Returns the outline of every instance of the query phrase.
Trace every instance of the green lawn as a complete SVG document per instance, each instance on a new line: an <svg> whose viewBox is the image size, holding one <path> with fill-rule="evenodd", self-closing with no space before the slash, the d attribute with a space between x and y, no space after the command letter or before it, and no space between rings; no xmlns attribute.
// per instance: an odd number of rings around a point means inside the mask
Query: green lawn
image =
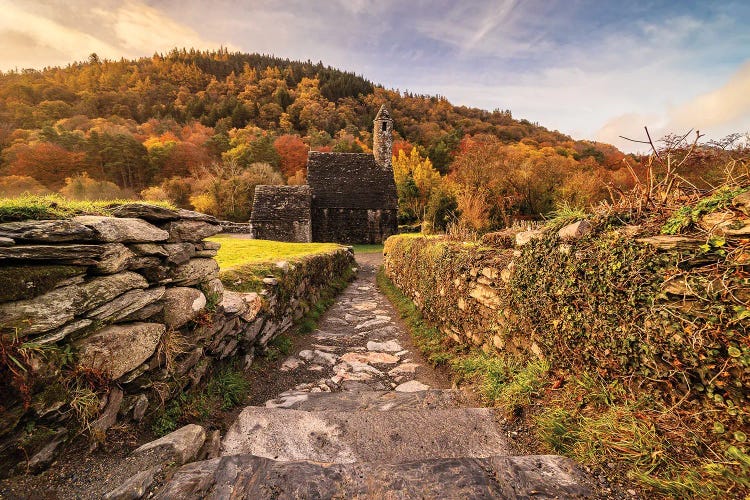
<svg viewBox="0 0 750 500"><path fill-rule="evenodd" d="M221 234L207 239L219 243L221 247L216 258L222 271L249 264L268 263L274 263L279 261L290 260L312 254L327 252L342 247L333 243L292 243L264 240L245 239L233 237L229 235Z"/></svg>
<svg viewBox="0 0 750 500"><path fill-rule="evenodd" d="M370 253L382 253L383 249L383 244L360 244L356 245L353 245L354 250L355 254Z"/></svg>

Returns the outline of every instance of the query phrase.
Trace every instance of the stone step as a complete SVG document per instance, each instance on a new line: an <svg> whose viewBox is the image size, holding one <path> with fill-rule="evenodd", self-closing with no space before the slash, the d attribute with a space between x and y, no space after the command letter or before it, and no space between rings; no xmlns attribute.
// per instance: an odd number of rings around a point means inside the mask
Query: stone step
<svg viewBox="0 0 750 500"><path fill-rule="evenodd" d="M309 411L337 410L342 411L369 410L384 411L398 409L418 409L451 408L465 407L464 398L461 391L455 390L442 390L434 389L409 393L390 391L347 391L324 393L294 393L266 403L266 407L276 407Z"/></svg>
<svg viewBox="0 0 750 500"><path fill-rule="evenodd" d="M320 499L343 498L374 499L394 498L403 499L417 498L444 499L529 499L592 498L593 493L571 460L556 456L496 456L484 458L455 458L418 460L395 464L379 463L331 464L305 461L281 462L251 455L243 454L188 464L180 468L156 496L161 499L186 498L264 498L287 499L312 498Z"/></svg>
<svg viewBox="0 0 750 500"><path fill-rule="evenodd" d="M334 463L377 462L394 463L419 459L465 457L484 457L507 454L507 444L500 432L498 422L502 417L491 408L404 409L400 410L310 411L256 407L246 407L239 415L226 434L222 443L222 455L249 454L281 461L309 460Z"/></svg>

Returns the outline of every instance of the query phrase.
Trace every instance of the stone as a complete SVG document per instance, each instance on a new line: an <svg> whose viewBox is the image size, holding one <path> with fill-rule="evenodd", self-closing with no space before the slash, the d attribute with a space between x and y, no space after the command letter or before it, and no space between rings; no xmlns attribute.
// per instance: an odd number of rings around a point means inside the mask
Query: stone
<svg viewBox="0 0 750 500"><path fill-rule="evenodd" d="M577 240L590 233L593 228L590 222L585 219L565 226L558 231L558 236L564 240Z"/></svg>
<svg viewBox="0 0 750 500"><path fill-rule="evenodd" d="M219 268L217 263L214 259L200 258L195 258L190 260L186 263L177 267L172 276L172 282L177 285L190 286L209 281L218 277Z"/></svg>
<svg viewBox="0 0 750 500"><path fill-rule="evenodd" d="M196 254L194 243L184 242L182 243L168 243L163 245L164 250L167 252L167 261L172 264L177 265L187 262Z"/></svg>
<svg viewBox="0 0 750 500"><path fill-rule="evenodd" d="M335 354L328 353L320 350L313 351L314 356L312 362L324 365L333 365L336 363L337 357Z"/></svg>
<svg viewBox="0 0 750 500"><path fill-rule="evenodd" d="M158 465L135 474L128 478L119 486L104 495L104 500L137 500L143 497L153 483L156 473L160 471L162 467Z"/></svg>
<svg viewBox="0 0 750 500"><path fill-rule="evenodd" d="M218 242L205 240L196 244L196 250L214 250L218 251L221 247L221 243Z"/></svg>
<svg viewBox="0 0 750 500"><path fill-rule="evenodd" d="M541 239L544 235L544 230L531 230L529 231L520 232L515 235L515 243L516 247L521 247L536 239Z"/></svg>
<svg viewBox="0 0 750 500"><path fill-rule="evenodd" d="M197 455L206 439L206 430L199 425L193 424L189 424L158 439L145 444L133 451L133 455L140 455L150 450L161 449L168 450L180 465L192 461Z"/></svg>
<svg viewBox="0 0 750 500"><path fill-rule="evenodd" d="M165 292L163 296L164 309L163 314L163 318L167 328L176 330L196 318L206 306L206 297L202 292L194 288L184 287L170 287Z"/></svg>
<svg viewBox="0 0 750 500"><path fill-rule="evenodd" d="M157 496L159 500L181 498L222 498L241 492L243 498L267 498L272 491L274 498L291 498L424 499L446 500L453 499L573 499L594 498L594 494L572 461L563 457L551 456L469 458L465 457L428 459L419 459L397 462L374 461L349 463L291 462L278 461L249 454L238 454L185 465L174 474Z"/></svg>
<svg viewBox="0 0 750 500"><path fill-rule="evenodd" d="M657 235L652 237L640 238L636 240L640 243L652 246L658 250L667 251L689 251L698 249L704 242L698 239L683 236L673 235Z"/></svg>
<svg viewBox="0 0 750 500"><path fill-rule="evenodd" d="M212 258L217 256L219 251L215 250L197 250L194 255L195 257L208 258Z"/></svg>
<svg viewBox="0 0 750 500"><path fill-rule="evenodd" d="M118 320L121 322L136 322L149 320L153 318L153 321L160 321L161 315L163 311L164 304L160 301L156 301L145 306L137 310Z"/></svg>
<svg viewBox="0 0 750 500"><path fill-rule="evenodd" d="M129 247L136 254L140 256L151 256L166 257L169 255L167 251L162 244L148 243L130 244Z"/></svg>
<svg viewBox="0 0 750 500"><path fill-rule="evenodd" d="M222 441L222 456L247 453L280 461L308 460L331 463L375 462L394 463L430 458L465 457L484 457L507 452L507 443L495 419L499 416L495 410L487 408L418 408L393 411L361 410L350 411L340 410L316 411L255 407L245 407L228 430Z"/></svg>
<svg viewBox="0 0 750 500"><path fill-rule="evenodd" d="M281 364L280 371L284 372L288 371L292 371L298 368L304 364L304 362L294 357L289 357Z"/></svg>
<svg viewBox="0 0 750 500"><path fill-rule="evenodd" d="M7 237L0 237L0 247L7 247L14 246L16 242L12 239Z"/></svg>
<svg viewBox="0 0 750 500"><path fill-rule="evenodd" d="M247 310L243 313L240 314L240 316L244 321L249 322L253 322L257 317L263 306L263 302L260 296L257 293L252 292L248 293L242 293L242 299L247 306Z"/></svg>
<svg viewBox="0 0 750 500"><path fill-rule="evenodd" d="M221 232L221 226L203 221L199 220L179 220L170 222L162 226L168 233L169 237L168 242L172 243L179 242L197 242Z"/></svg>
<svg viewBox="0 0 750 500"><path fill-rule="evenodd" d="M485 285L478 284L470 291L469 295L483 305L491 309L498 309L503 304L494 289Z"/></svg>
<svg viewBox="0 0 750 500"><path fill-rule="evenodd" d="M0 223L0 236L13 239L18 242L51 243L55 243L80 241L97 241L96 232L92 229L80 223L70 220L27 220L29 221Z"/></svg>
<svg viewBox="0 0 750 500"><path fill-rule="evenodd" d="M188 424L158 439L145 444L133 451L133 455L140 455L150 450L159 449L165 449L171 453L179 465L189 462L194 459L205 442L206 436L205 430L202 426L194 424Z"/></svg>
<svg viewBox="0 0 750 500"><path fill-rule="evenodd" d="M294 242L312 242L311 217L311 194L309 186L304 185L296 186L284 186L260 185L255 188L253 208L250 220L254 237L260 239Z"/></svg>
<svg viewBox="0 0 750 500"><path fill-rule="evenodd" d="M203 290L206 295L208 300L212 300L214 303L218 303L222 301L224 292L224 288L223 284L219 278L215 278L203 284Z"/></svg>
<svg viewBox="0 0 750 500"><path fill-rule="evenodd" d="M168 208L150 204L140 203L128 203L116 207L112 210L112 214L116 217L127 218L137 218L145 220L149 222L164 222L173 220L177 220L181 217L176 210L172 210Z"/></svg>
<svg viewBox="0 0 750 500"><path fill-rule="evenodd" d="M746 191L738 195L732 200L732 205L746 215L750 216L750 191Z"/></svg>
<svg viewBox="0 0 750 500"><path fill-rule="evenodd" d="M129 249L121 243L111 243L102 246L104 250L99 258L99 262L94 266L95 271L100 274L112 274L120 272L128 268L131 260L135 258L135 254Z"/></svg>
<svg viewBox="0 0 750 500"><path fill-rule="evenodd" d="M64 428L59 428L51 438L49 443L44 446L41 450L31 457L25 465L24 469L28 469L31 473L37 473L48 468L57 456L60 450L59 449L60 445L64 443L67 438L68 430Z"/></svg>
<svg viewBox="0 0 750 500"><path fill-rule="evenodd" d="M399 358L390 354L379 352L372 352L362 353L350 352L341 356L339 360L349 363L353 362L367 364L393 364L398 362Z"/></svg>
<svg viewBox="0 0 750 500"><path fill-rule="evenodd" d="M239 292L229 291L225 291L221 302L221 306L227 314L234 315L238 315L243 313L248 310L248 306L244 299L244 294Z"/></svg>
<svg viewBox="0 0 750 500"><path fill-rule="evenodd" d="M85 283L57 288L43 295L31 299L10 303L0 304L0 324L19 327L21 333L29 334L46 332L59 327L73 320L76 315L84 313L130 290L138 288L143 289L147 288L148 284L144 278L138 274L131 272L124 272L117 274L95 278Z"/></svg>
<svg viewBox="0 0 750 500"><path fill-rule="evenodd" d="M488 279L493 280L497 279L499 273L497 269L489 267L485 267L481 269L481 274Z"/></svg>
<svg viewBox="0 0 750 500"><path fill-rule="evenodd" d="M403 350L401 346L396 340L388 340L390 341L382 342L368 341L366 346L368 351L396 352Z"/></svg>
<svg viewBox="0 0 750 500"><path fill-rule="evenodd" d="M431 388L425 384L415 380L412 380L401 384L397 386L394 390L398 392L413 392L429 390Z"/></svg>
<svg viewBox="0 0 750 500"><path fill-rule="evenodd" d="M167 240L169 234L165 231L143 220L134 218L119 218L99 216L79 216L71 218L71 221L81 224L93 230L96 234L97 241L109 242L132 243L162 241Z"/></svg>
<svg viewBox="0 0 750 500"><path fill-rule="evenodd" d="M81 319L79 320L75 320L67 324L60 328L40 336L34 338L34 343L43 344L55 343L74 333L78 332L92 325L93 321L89 319Z"/></svg>
<svg viewBox="0 0 750 500"><path fill-rule="evenodd" d="M104 410L96 420L91 424L90 429L92 436L99 442L104 442L106 431L115 424L119 410L123 400L123 391L117 387L113 387L109 392L106 406Z"/></svg>
<svg viewBox="0 0 750 500"><path fill-rule="evenodd" d="M144 362L154 353L160 339L166 330L165 325L158 323L132 323L121 325L111 325L75 343L78 350L78 363L83 367L101 370L107 373L113 379L117 379L130 371L135 369Z"/></svg>
<svg viewBox="0 0 750 500"><path fill-rule="evenodd" d="M362 330L379 326L383 326L391 322L391 318L386 316L377 316L375 319L369 320L359 324L354 328L357 330Z"/></svg>
<svg viewBox="0 0 750 500"><path fill-rule="evenodd" d="M271 287L275 287L278 283L278 279L277 279L273 277L266 277L262 279L262 282L266 285Z"/></svg>
<svg viewBox="0 0 750 500"><path fill-rule="evenodd" d="M165 295L165 287L156 287L144 290L138 289L129 291L102 305L90 311L86 315L88 318L103 322L110 323L117 322L140 310L148 305L158 301Z"/></svg>
<svg viewBox="0 0 750 500"><path fill-rule="evenodd" d="M72 265L81 265L86 266L98 264L99 259L106 248L100 245L82 244L66 244L62 245L28 245L8 247L0 247L0 261L8 259L28 261L32 261L39 260L43 261L54 260L55 264Z"/></svg>
<svg viewBox="0 0 750 500"><path fill-rule="evenodd" d="M378 308L377 302L373 301L361 301L355 302L352 306L352 308L358 311L372 311Z"/></svg>
<svg viewBox="0 0 750 500"><path fill-rule="evenodd" d="M133 408L132 417L136 422L140 422L144 417L149 405L149 400L145 394L139 394L136 398Z"/></svg>
<svg viewBox="0 0 750 500"><path fill-rule="evenodd" d="M203 446L197 456L198 460L208 460L216 458L221 454L221 435L219 430L211 430L206 433L206 438Z"/></svg>
<svg viewBox="0 0 750 500"><path fill-rule="evenodd" d="M750 220L746 219L737 218L733 212L713 212L702 217L698 224L709 233L717 233L729 237L746 237L750 236Z"/></svg>
<svg viewBox="0 0 750 500"><path fill-rule="evenodd" d="M389 371L388 374L393 377L403 375L411 375L415 374L417 369L420 365L416 363L402 363ZM410 391L399 391L402 392L412 392Z"/></svg>
<svg viewBox="0 0 750 500"><path fill-rule="evenodd" d="M275 266L279 269L284 273L288 272L290 268L290 266L289 262L285 261L280 261L275 263Z"/></svg>
<svg viewBox="0 0 750 500"><path fill-rule="evenodd" d="M179 209L178 212L179 218L192 221L201 221L210 223L214 224L218 224L218 220L213 216L206 214L189 210L183 209Z"/></svg>

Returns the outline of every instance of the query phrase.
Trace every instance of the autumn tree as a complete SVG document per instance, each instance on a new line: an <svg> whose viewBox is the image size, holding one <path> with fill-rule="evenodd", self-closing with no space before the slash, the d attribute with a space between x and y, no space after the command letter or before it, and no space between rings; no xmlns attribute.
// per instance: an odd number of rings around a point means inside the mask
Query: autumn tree
<svg viewBox="0 0 750 500"><path fill-rule="evenodd" d="M81 153L71 152L58 145L46 142L27 144L20 143L14 144L4 151L4 157L8 167L8 174L32 177L51 190L57 190L65 184L65 179L74 175L85 168L85 155Z"/></svg>
<svg viewBox="0 0 750 500"><path fill-rule="evenodd" d="M286 134L278 137L274 142L274 147L280 158L280 168L283 175L288 179L294 176L300 171L305 172L309 148L299 136Z"/></svg>

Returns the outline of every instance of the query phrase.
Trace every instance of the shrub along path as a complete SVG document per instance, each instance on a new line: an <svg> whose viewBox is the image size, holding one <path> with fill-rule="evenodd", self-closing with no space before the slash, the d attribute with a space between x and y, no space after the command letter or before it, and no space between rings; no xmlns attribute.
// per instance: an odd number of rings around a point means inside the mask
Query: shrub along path
<svg viewBox="0 0 750 500"><path fill-rule="evenodd" d="M554 456L510 456L509 447L501 430L501 413L489 408L473 408L463 392L449 389L445 377L422 362L392 306L375 285L375 272L382 258L376 254L358 255L359 275L323 317L304 348L284 359L279 369L296 382L261 405L244 407L223 438L219 458L190 463L180 468L158 494L162 498L224 497L263 498L462 498L573 498L593 495L570 460Z"/></svg>

